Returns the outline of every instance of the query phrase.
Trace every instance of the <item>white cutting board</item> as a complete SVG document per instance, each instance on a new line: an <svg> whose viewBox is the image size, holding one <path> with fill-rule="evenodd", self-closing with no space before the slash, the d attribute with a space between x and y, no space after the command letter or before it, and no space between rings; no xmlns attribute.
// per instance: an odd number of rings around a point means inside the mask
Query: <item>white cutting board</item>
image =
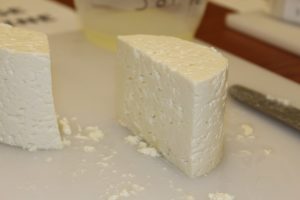
<svg viewBox="0 0 300 200"><path fill-rule="evenodd" d="M285 21L276 18L268 14L261 12L251 12L247 13L243 13L231 14L227 15L226 20L226 25L236 30L248 35L266 42L270 44L278 47L300 56L300 25L289 23Z"/></svg>
<svg viewBox="0 0 300 200"><path fill-rule="evenodd" d="M113 54L87 43L80 33L75 32L62 35L51 36L50 40L53 63L54 91L57 110L60 115L69 117L76 116L81 125L99 125L105 134L105 138L100 143L86 142L81 140L73 139L73 144L61 151L29 152L0 144L0 200L87 200L109 199L110 196L117 195L124 189L129 192L134 189L135 195L118 199L155 200L193 200L187 196L192 195L195 200L206 200L209 192L226 192L236 196L236 200L280 200L284 199L299 200L300 160L300 133L295 131L238 104L230 99L228 101L225 124L226 141L225 154L223 161L212 173L205 177L193 179L188 178L162 158L153 158L137 153L135 148L124 142L124 138L130 132L116 124L114 112L115 82L115 58ZM229 82L242 84L272 95L287 98L300 107L300 86L231 55L226 54L230 61L230 71ZM237 140L238 135L243 133L241 127L243 123L250 124L254 129L255 139ZM97 152L87 153L82 150L84 145L96 146ZM273 149L269 156L265 156L264 149ZM140 191L142 186L144 190Z"/></svg>

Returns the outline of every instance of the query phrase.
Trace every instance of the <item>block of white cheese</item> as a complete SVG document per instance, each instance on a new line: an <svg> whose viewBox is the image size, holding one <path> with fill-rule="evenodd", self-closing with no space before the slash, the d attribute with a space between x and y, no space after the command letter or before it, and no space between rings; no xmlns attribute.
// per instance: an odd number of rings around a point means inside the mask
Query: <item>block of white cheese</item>
<svg viewBox="0 0 300 200"><path fill-rule="evenodd" d="M117 115L120 123L155 147L171 162L191 177L204 175L214 168L221 160L223 149L223 115L225 104L228 60L214 49L172 37L144 35L119 36L117 57L119 61L118 68L118 102Z"/></svg>
<svg viewBox="0 0 300 200"><path fill-rule="evenodd" d="M49 51L47 36L42 33L16 28L2 24L0 27L0 142L30 150L43 149L57 149L62 148L62 142L58 127L52 93L51 68L50 64Z"/></svg>

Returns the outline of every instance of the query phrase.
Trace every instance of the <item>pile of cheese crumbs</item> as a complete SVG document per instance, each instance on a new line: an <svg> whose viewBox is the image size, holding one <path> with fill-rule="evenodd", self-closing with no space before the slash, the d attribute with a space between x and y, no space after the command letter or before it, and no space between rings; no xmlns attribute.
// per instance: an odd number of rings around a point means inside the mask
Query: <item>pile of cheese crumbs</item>
<svg viewBox="0 0 300 200"><path fill-rule="evenodd" d="M160 157L160 153L158 152L156 148L150 146L145 142L140 138L142 137L130 135L128 137L127 135L124 139L126 142L127 143L131 145L136 147L137 151L138 152L145 155L152 157Z"/></svg>
<svg viewBox="0 0 300 200"><path fill-rule="evenodd" d="M100 130L98 126L88 126L83 129L82 129L81 125L80 125L76 123L77 131L75 132L77 132L74 136L75 139L98 142L102 140L104 137L104 133ZM152 157L159 157L160 155L158 151L153 147L150 146L145 142L138 136L128 135L130 136L125 137L125 141L130 144L137 147L137 152ZM70 120L65 117L63 117L63 118L59 120L59 124L60 130L63 136L63 142L64 146L70 146L72 141L68 139L68 136L71 136L73 133L71 126ZM83 147L83 151L88 153L92 153L96 150L94 146L87 145ZM73 117L71 120L76 122L77 118Z"/></svg>
<svg viewBox="0 0 300 200"><path fill-rule="evenodd" d="M65 117L59 120L59 125L60 129L63 139L63 143L66 147L71 145L71 140L68 139L72 136L76 139L84 141L88 141L99 142L104 138L104 134L102 130L97 126L89 126L82 128L77 122L77 118L73 117L70 121L69 119ZM108 200L114 200L127 199L133 196L135 196L146 189L142 186L129 181L124 186L124 182L120 185L111 185L107 189L103 197ZM152 157L159 157L160 153L155 148L148 145L140 136L129 135L124 138L125 142L131 145L136 147L137 152ZM230 194L224 193L208 193L209 200L233 200L236 198ZM101 157L101 161L99 161L95 164L105 168L110 164L105 161L110 159L114 156L116 152L113 152L113 154L106 156ZM241 127L244 131L243 135L247 137L253 133L253 128L248 126L244 125ZM93 146L89 145L83 145L83 151L87 153L92 153L97 149ZM73 173L74 177L78 176L85 173L85 169L81 169ZM131 178L136 176L130 173L128 174L122 174L121 178ZM195 200L194 196L185 194L184 197L185 200ZM180 193L184 191L180 188L175 188L172 182L170 186L175 191ZM44 160L47 162L52 162L53 158L49 157ZM116 172L116 169L111 172Z"/></svg>
<svg viewBox="0 0 300 200"><path fill-rule="evenodd" d="M77 118L72 116L71 121L68 118L64 117L63 118L58 120L60 131L62 135L62 139L64 146L71 146L72 142L69 138L72 134L75 139L87 141L99 142L104 138L104 134L102 130L97 126L88 126L84 128L82 128L80 124L77 123ZM93 152L95 151L95 147L90 145L87 145L83 146L83 151L89 153ZM76 131L72 130L72 127L76 127ZM72 121L73 123L70 122Z"/></svg>
<svg viewBox="0 0 300 200"><path fill-rule="evenodd" d="M254 128L250 124L244 123L240 125L240 127L242 130L242 132L236 135L236 138L238 141L245 142L248 140L249 141L253 141L257 138L256 137L254 133ZM267 156L271 155L272 151L273 152L272 148L268 147L265 147L263 150L264 155ZM242 155L246 156L250 156L254 154L251 151L247 150L241 150L239 153Z"/></svg>
<svg viewBox="0 0 300 200"><path fill-rule="evenodd" d="M242 133L237 135L237 139L239 140L248 139L255 139L254 130L252 126L248 124L241 124L241 128L243 131Z"/></svg>

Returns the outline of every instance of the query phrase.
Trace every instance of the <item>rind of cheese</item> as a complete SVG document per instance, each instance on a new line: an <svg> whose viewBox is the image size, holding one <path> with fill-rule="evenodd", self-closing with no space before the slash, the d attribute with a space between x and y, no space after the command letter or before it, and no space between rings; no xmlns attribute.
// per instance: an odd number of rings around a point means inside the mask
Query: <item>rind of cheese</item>
<svg viewBox="0 0 300 200"><path fill-rule="evenodd" d="M7 144L21 147L29 150L44 149L59 149L63 147L58 127L54 105L52 91L51 69L48 51L48 43L46 35L37 32L29 31L4 25L0 25L0 30L0 120L0 142Z"/></svg>
<svg viewBox="0 0 300 200"><path fill-rule="evenodd" d="M214 49L171 37L143 35L119 36L118 59L119 63L118 70L118 102L117 115L121 125L125 126L135 134L141 137L161 152L163 156L191 177L203 175L212 170L221 161L223 149L223 117L226 95L226 85L228 61L221 54Z"/></svg>
<svg viewBox="0 0 300 200"><path fill-rule="evenodd" d="M9 51L23 52L26 53L45 54L46 57L49 53L49 49L48 42L46 34L39 32L24 29L10 26L5 24L0 24L0 49L5 49Z"/></svg>

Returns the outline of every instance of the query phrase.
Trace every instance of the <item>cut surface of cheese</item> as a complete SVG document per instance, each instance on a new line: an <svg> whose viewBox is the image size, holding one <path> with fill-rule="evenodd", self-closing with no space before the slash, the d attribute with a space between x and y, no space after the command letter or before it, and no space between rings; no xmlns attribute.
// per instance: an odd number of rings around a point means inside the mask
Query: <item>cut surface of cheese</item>
<svg viewBox="0 0 300 200"><path fill-rule="evenodd" d="M118 90L117 116L120 123L158 149L162 155L191 177L201 176L212 170L220 162L223 152L223 117L226 95L228 60L213 48L200 45L173 37L144 35L119 36L118 47Z"/></svg>
<svg viewBox="0 0 300 200"><path fill-rule="evenodd" d="M63 147L58 127L53 98L52 91L51 69L47 36L43 33L17 28L2 24L0 27L0 142L11 145L21 147L28 150L45 149L59 149Z"/></svg>

